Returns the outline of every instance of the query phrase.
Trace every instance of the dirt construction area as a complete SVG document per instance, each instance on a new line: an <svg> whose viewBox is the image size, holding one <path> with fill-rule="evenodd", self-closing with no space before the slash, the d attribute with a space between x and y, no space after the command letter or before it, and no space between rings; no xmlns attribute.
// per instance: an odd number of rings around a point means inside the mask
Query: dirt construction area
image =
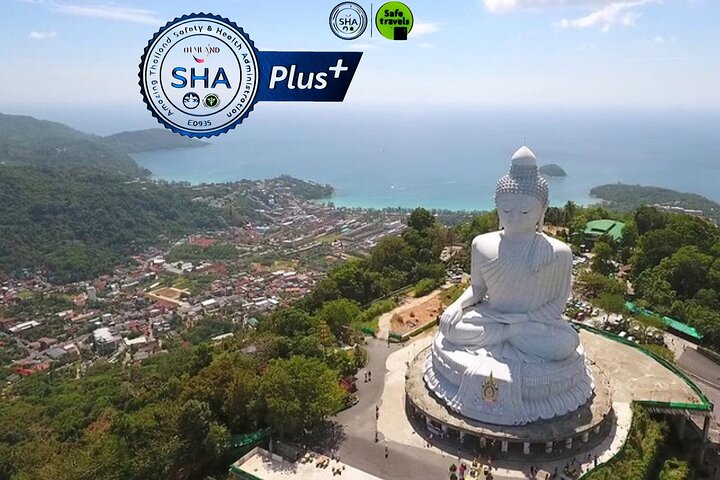
<svg viewBox="0 0 720 480"><path fill-rule="evenodd" d="M435 321L442 312L443 308L440 295L431 295L422 298L395 309L390 320L390 331L394 333L402 335L426 324Z"/></svg>

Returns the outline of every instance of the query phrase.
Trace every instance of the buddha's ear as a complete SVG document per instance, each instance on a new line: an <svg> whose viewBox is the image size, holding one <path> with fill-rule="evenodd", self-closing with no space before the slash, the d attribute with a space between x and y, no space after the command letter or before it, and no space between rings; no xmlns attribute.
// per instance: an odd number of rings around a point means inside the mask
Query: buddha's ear
<svg viewBox="0 0 720 480"><path fill-rule="evenodd" d="M544 221L544 217L547 211L548 207L548 205L544 206L538 222L536 225L537 231L537 232L542 233L543 229Z"/></svg>

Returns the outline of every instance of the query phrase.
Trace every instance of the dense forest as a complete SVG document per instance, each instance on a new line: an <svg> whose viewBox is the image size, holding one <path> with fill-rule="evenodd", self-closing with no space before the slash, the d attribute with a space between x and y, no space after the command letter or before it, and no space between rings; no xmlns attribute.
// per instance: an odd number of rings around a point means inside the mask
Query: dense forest
<svg viewBox="0 0 720 480"><path fill-rule="evenodd" d="M126 153L106 145L103 138L78 131L59 123L34 119L33 117L0 114L0 164L9 165L27 165L41 167L79 167L103 169L115 173L120 173L134 177L147 176L149 171L141 167L130 157Z"/></svg>
<svg viewBox="0 0 720 480"><path fill-rule="evenodd" d="M69 282L93 277L110 270L116 265L125 261L128 255L140 248L156 244L161 236L175 237L224 224L217 211L192 200L194 194L189 188L172 184L149 182L131 182L127 177L93 169L77 168L55 169L0 165L0 221L2 225L0 240L0 270L17 271L26 268L40 268L47 271L50 279L55 282Z"/></svg>
<svg viewBox="0 0 720 480"><path fill-rule="evenodd" d="M716 349L720 349L720 228L704 220L690 216L666 214L650 207L642 207L635 211L634 218L638 236L637 243L630 261L636 296L640 301L641 306L646 306L659 313L676 318L693 326L705 335L705 341Z"/></svg>
<svg viewBox="0 0 720 480"><path fill-rule="evenodd" d="M606 235L601 237L592 245L591 275L584 275L578 279L585 284L600 307L619 313L625 313L625 300L634 300L640 306L671 317L693 326L703 334L706 346L720 350L720 228L707 220L692 216L664 212L652 207L643 206L631 213L612 211L603 206L581 207L569 202L562 208L549 208L545 223L568 227L566 239L577 252L586 239L583 233L587 221L603 218L625 221L622 239L616 241ZM627 284L617 281L617 267L620 263L628 266Z"/></svg>
<svg viewBox="0 0 720 480"><path fill-rule="evenodd" d="M131 154L159 150L180 148L199 147L208 145L208 143L198 140L178 135L166 129L160 128L153 128L136 131L127 131L107 136L102 138L101 142L105 145L125 154Z"/></svg>
<svg viewBox="0 0 720 480"><path fill-rule="evenodd" d="M241 340L213 349L207 344L188 348L179 347L140 366L124 368L108 364L96 364L86 377L74 380L74 370L35 375L19 383L13 392L14 399L0 402L0 479L24 480L33 478L74 479L199 479L212 472L224 472L231 461L229 446L230 434L254 431L260 425L271 425L278 433L295 434L315 425L328 415L342 408L345 396L337 382L338 372L328 365L344 361L354 367L354 355L322 348L329 356L322 359L294 355L288 346L299 340L268 333L242 339L257 344L258 352L253 355L240 353Z"/></svg>
<svg viewBox="0 0 720 480"><path fill-rule="evenodd" d="M664 188L650 186L630 185L617 183L598 186L593 188L590 193L594 197L605 200L609 208L625 211L632 211L642 206L660 205L677 206L688 209L700 210L708 217L720 223L720 204L697 194L680 192Z"/></svg>

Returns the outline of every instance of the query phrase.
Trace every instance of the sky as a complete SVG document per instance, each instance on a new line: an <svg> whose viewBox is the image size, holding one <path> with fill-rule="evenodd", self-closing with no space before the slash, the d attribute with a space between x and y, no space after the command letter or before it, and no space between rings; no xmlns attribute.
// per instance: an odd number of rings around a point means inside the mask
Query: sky
<svg viewBox="0 0 720 480"><path fill-rule="evenodd" d="M192 1L88 0L1 0L0 27L6 48L0 49L0 80L4 93L0 100L0 112L40 115L68 108L125 108L144 111L137 84L140 54L158 27L180 15L204 11L228 17L242 27L260 50L334 51L361 50L365 52L345 101L350 106L477 106L672 108L720 111L720 0L484 0L454 1L406 0L416 20L407 42L388 40L368 30L361 38L349 42L334 37L328 25L329 14L338 1L256 0ZM370 14L371 2L357 0ZM382 2L371 3L375 11Z"/></svg>

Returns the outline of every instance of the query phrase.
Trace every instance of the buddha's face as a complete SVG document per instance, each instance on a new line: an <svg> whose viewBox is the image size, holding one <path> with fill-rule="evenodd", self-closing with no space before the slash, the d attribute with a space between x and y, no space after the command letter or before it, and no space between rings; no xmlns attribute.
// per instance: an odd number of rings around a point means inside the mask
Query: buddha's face
<svg viewBox="0 0 720 480"><path fill-rule="evenodd" d="M496 203L500 220L500 224L504 227L505 232L511 235L535 232L538 225L544 213L545 209L540 200L526 194L506 193L497 197Z"/></svg>

